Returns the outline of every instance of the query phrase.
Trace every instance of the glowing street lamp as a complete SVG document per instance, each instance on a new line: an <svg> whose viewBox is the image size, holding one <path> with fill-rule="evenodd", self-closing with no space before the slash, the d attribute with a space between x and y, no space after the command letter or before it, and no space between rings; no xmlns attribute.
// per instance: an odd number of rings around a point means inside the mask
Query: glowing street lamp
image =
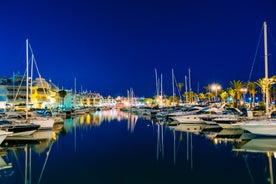
<svg viewBox="0 0 276 184"><path fill-rule="evenodd" d="M221 85L217 84L212 84L211 87L211 91L215 92L215 98L217 101L217 95L218 91L222 90L221 89Z"/></svg>
<svg viewBox="0 0 276 184"><path fill-rule="evenodd" d="M245 96L248 91L249 90L245 87L243 87L239 90L241 91L243 95L243 99L241 100L245 101Z"/></svg>

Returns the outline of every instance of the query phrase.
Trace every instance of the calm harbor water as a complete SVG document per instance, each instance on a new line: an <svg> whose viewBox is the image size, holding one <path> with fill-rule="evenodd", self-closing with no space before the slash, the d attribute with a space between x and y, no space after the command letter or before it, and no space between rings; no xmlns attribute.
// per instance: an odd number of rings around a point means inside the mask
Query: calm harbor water
<svg viewBox="0 0 276 184"><path fill-rule="evenodd" d="M275 176L275 159L273 153L276 149L276 138L270 138L254 139L246 141L240 141L233 139L216 139L212 138L217 132L194 133L177 131L167 126L165 122L148 120L134 115L116 110L99 111L71 119L66 119L63 125L57 125L53 131L37 132L34 137L40 137L41 141L6 141L2 143L0 150L0 183L12 184L31 183L51 184L56 183L86 183L101 184L110 183L142 184L193 183L272 183Z"/></svg>

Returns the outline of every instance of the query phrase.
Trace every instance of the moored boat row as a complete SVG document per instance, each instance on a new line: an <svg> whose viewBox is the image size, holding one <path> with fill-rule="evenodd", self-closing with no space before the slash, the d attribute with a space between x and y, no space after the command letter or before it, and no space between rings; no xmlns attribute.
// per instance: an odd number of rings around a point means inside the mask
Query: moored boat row
<svg viewBox="0 0 276 184"><path fill-rule="evenodd" d="M156 107L155 108L143 107L133 107L128 110L128 112L134 113L146 118L167 121L167 125L172 127L176 130L179 130L197 132L212 129L239 129L253 133L259 136L276 136L276 119L273 118L276 111L271 112L269 120L265 117L256 117L252 116L252 112L249 110L245 113L236 108L232 108L226 107L222 104L220 107L208 106L205 107L192 105L194 106L176 107L164 107L160 108Z"/></svg>

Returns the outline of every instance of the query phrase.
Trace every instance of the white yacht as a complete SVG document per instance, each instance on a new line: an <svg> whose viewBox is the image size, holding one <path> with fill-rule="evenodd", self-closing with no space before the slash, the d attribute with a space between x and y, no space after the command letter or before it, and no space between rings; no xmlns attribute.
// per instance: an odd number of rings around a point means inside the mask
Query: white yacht
<svg viewBox="0 0 276 184"><path fill-rule="evenodd" d="M172 117L187 115L195 114L196 113L203 109L205 107L197 106L190 106L192 107L183 108L174 112L169 113L168 116L169 117L173 118Z"/></svg>
<svg viewBox="0 0 276 184"><path fill-rule="evenodd" d="M171 118L174 120L178 121L180 123L205 123L209 121L209 122L213 121L211 120L220 116L219 115L223 114L224 109L222 108L216 108L210 107L212 108L206 108L202 109L196 113L195 114L187 115L172 116Z"/></svg>
<svg viewBox="0 0 276 184"><path fill-rule="evenodd" d="M254 134L268 136L276 136L276 119L265 119L261 120L260 119L256 120L253 120L245 121L233 124L238 128L240 128L248 131Z"/></svg>
<svg viewBox="0 0 276 184"><path fill-rule="evenodd" d="M0 144L5 140L7 136L12 134L12 132L8 132L6 131L0 130Z"/></svg>
<svg viewBox="0 0 276 184"><path fill-rule="evenodd" d="M49 117L39 116L39 114L33 111L34 112L29 112L28 114L28 118L29 122L35 124L40 125L39 129L52 129L55 122L55 117Z"/></svg>
<svg viewBox="0 0 276 184"><path fill-rule="evenodd" d="M230 108L230 111L226 112L226 114L224 114L218 117L213 119L213 121L217 123L218 125L224 129L239 129L239 127L234 125L236 124L236 123L246 119L246 118L240 110L235 108Z"/></svg>
<svg viewBox="0 0 276 184"><path fill-rule="evenodd" d="M269 83L267 82L265 90L266 93L265 94L266 115L265 119L254 119L241 122L237 124L237 126L254 134L265 136L276 136L276 119L274 116L273 118L275 112L270 112L269 109L269 86L268 88ZM264 51L265 75L264 79L269 80L268 75L268 59L267 40L267 25L265 21L263 24L263 26L264 32L263 30L264 36Z"/></svg>

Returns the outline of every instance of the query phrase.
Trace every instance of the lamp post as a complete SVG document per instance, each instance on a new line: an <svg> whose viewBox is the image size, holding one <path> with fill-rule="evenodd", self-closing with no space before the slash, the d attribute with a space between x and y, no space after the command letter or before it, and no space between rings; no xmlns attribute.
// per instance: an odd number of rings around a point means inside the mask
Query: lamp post
<svg viewBox="0 0 276 184"><path fill-rule="evenodd" d="M245 102L245 96L248 90L246 87L243 87L239 90L241 91L243 95L242 100L243 101Z"/></svg>
<svg viewBox="0 0 276 184"><path fill-rule="evenodd" d="M213 84L211 85L211 89L214 93L215 91L215 100L217 100L217 97L218 91L222 90L221 89L221 85L217 84Z"/></svg>

